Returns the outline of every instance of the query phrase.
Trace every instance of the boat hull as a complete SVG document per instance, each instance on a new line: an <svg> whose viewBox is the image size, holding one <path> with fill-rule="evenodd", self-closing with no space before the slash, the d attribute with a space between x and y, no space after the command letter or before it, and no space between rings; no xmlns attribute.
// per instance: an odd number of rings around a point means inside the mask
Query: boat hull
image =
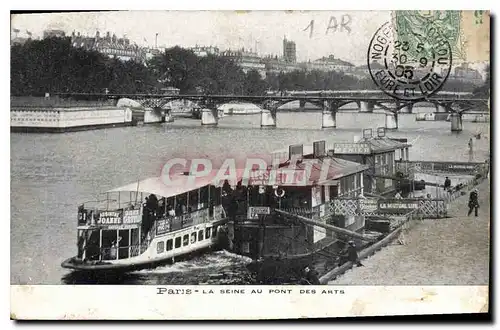
<svg viewBox="0 0 500 330"><path fill-rule="evenodd" d="M106 261L85 262L76 257L69 258L62 262L61 267L74 270L99 272L104 271L126 272L141 269L150 268L196 254L203 253L208 251L222 248L221 242L226 234L224 230L214 231L226 222L218 220L213 222L200 224L164 234L154 237L145 251L139 255L131 258ZM211 237L205 235L202 239L188 240L198 232L206 232L207 230L212 233ZM164 249L169 240L172 244L170 249ZM179 246L174 246L174 240L179 241ZM181 238L185 239L181 247L180 243Z"/></svg>
<svg viewBox="0 0 500 330"><path fill-rule="evenodd" d="M214 245L212 246L203 248L193 251L187 252L171 257L167 257L149 261L133 262L129 264L123 263L118 264L106 263L97 264L84 263L75 257L69 258L62 262L61 265L64 268L76 271L89 272L109 272L122 273L140 270L143 269L148 269L155 268L162 265L169 264L179 261L189 259L195 256L212 251L219 250L218 246Z"/></svg>
<svg viewBox="0 0 500 330"><path fill-rule="evenodd" d="M325 251L330 250L339 251L338 240L334 239L322 247L308 253L295 255L291 255L284 257L278 257L274 256L270 257L265 257L254 261L247 266L248 270L255 274L256 274L257 282L261 284L281 284L297 282L301 280L304 274L304 268L314 266L318 258L325 255L329 255L332 253L325 253Z"/></svg>

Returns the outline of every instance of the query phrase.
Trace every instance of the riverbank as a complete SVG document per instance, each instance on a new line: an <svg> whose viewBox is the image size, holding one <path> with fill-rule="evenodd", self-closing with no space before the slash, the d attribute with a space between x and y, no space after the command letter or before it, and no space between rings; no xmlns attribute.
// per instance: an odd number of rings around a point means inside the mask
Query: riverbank
<svg viewBox="0 0 500 330"><path fill-rule="evenodd" d="M468 194L457 199L448 206L448 213L452 218L440 219L416 220L411 229L401 236L404 246L396 240L392 243L374 255L362 261L364 267L355 267L327 284L342 285L489 285L489 252L490 243L489 239L490 207L490 183L489 179L478 185L480 209L478 217L467 216L467 210Z"/></svg>

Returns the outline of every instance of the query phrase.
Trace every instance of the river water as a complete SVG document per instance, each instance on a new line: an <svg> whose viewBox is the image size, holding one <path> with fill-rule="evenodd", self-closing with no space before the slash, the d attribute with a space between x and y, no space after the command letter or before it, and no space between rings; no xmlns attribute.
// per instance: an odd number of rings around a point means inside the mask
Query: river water
<svg viewBox="0 0 500 330"><path fill-rule="evenodd" d="M338 113L336 129L321 129L321 112L299 113L278 113L277 128L260 129L260 115L228 116L220 120L218 127L202 127L199 120L179 118L173 123L56 134L33 134L11 133L11 284L93 283L88 279L82 279L59 266L63 260L74 255L76 251L76 213L78 203L94 199L98 193L139 179L159 175L164 162L173 157L220 157L259 154L283 148L293 144L323 140L339 142L352 142L355 136L360 136L362 128L375 128L384 126L385 114ZM467 142L472 135L482 131L482 138L474 141L474 161L483 161L489 154L489 124L465 122L462 133L451 133L449 122L416 122L414 114L399 114L399 130L387 134L391 137L407 138L414 144L409 153L412 160L469 161ZM135 272L119 279L110 280L110 283L149 284L252 283L245 266L250 260L224 251L218 251L155 269ZM430 111L434 109L418 109Z"/></svg>

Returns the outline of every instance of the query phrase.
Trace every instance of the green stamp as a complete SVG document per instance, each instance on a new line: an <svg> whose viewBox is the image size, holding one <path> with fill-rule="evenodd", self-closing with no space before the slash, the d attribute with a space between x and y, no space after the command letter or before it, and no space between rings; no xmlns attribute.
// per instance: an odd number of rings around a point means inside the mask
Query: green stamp
<svg viewBox="0 0 500 330"><path fill-rule="evenodd" d="M414 44L423 43L426 47L425 41L431 35L433 30L437 30L442 36L446 38L450 45L452 52L452 57L454 60L465 59L465 52L460 41L461 37L461 12L449 10L443 11L418 11L413 10L409 11L393 11L393 25L397 35L405 38L409 43ZM410 52L410 54L416 56L416 52ZM429 56L430 54L425 54Z"/></svg>

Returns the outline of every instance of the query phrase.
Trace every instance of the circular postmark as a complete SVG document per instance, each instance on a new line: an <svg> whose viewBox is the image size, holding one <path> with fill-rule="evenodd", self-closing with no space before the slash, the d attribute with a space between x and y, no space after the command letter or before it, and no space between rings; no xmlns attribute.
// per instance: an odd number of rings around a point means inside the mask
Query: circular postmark
<svg viewBox="0 0 500 330"><path fill-rule="evenodd" d="M385 93L394 98L403 100L416 101L424 99L436 93L442 88L450 73L452 62L452 54L451 47L447 39L442 35L437 27L430 24L423 34L406 29L399 29L387 22L378 29L371 40L368 51L368 68L371 76L376 85Z"/></svg>

